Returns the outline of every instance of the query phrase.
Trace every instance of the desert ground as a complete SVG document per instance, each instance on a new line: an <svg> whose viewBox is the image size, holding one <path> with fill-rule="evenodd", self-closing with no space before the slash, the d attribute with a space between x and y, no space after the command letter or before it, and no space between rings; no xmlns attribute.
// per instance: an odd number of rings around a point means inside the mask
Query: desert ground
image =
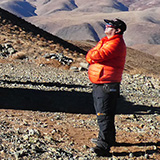
<svg viewBox="0 0 160 160"><path fill-rule="evenodd" d="M118 100L117 113L115 118L115 122L117 133L116 139L117 145L111 148L112 157L98 157L94 154L90 152L89 148L94 146L89 139L96 137L98 133L98 128L95 113L92 102L92 85L88 78L86 69L81 67L81 62L85 62L85 55L87 51L95 45L95 42L89 41L72 41L66 42L55 37L23 21L16 21L12 15L5 17L4 11L0 19L0 40L1 48L6 50L1 53L0 62L0 107L1 105L0 113L1 117L0 124L1 131L0 136L0 155L1 159L73 159L81 160L120 159L139 159L137 160L151 159L158 160L160 156L160 96L159 92L160 88L159 73L160 71L159 58L130 48L128 46L126 62L121 88L120 97ZM57 56L60 53L66 57L74 60L70 65L64 64L52 57L54 52ZM10 48L12 52L6 48L6 44L10 44Z"/></svg>

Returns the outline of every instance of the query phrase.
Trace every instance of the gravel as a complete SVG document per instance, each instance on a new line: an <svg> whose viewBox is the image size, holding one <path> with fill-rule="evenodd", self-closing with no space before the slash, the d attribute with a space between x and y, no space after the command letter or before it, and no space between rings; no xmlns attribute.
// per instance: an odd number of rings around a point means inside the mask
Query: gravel
<svg viewBox="0 0 160 160"><path fill-rule="evenodd" d="M56 106L51 111L46 107L37 111L37 108L29 108L31 117L27 119L27 116L22 118L23 113L14 113L3 109L1 113L0 127L1 131L0 136L0 154L2 159L66 159L70 160L75 159L80 160L103 159L103 157L97 158L94 154L89 152L88 145L84 144L81 148L84 152L74 148L75 142L70 139L59 130L55 128L52 123L56 122L60 126L66 122L75 128L88 128L89 131L98 130L96 119L89 107L89 109L85 111L95 118L76 119L75 117L81 116L84 113L81 105L85 104L84 108L92 103L87 101L89 96L91 98L92 85L87 76L87 71L67 70L59 69L47 66L38 66L31 63L26 63L23 61L17 61L17 63L0 64L0 82L1 102L1 107L5 109L15 109L14 107L8 106L13 104L17 105L25 103L34 103L28 99L24 99L21 90L26 90L39 91L40 93L45 92L42 96L43 102L47 102L46 97L43 97L44 94L53 93L67 93L65 97L74 98L74 102L66 101L61 104L60 101L57 105L57 101L61 98L57 96L54 101L48 98L50 106ZM156 158L159 156L160 118L160 80L154 77L142 75L141 74L131 75L124 73L121 85L120 95L117 112L115 125L118 132L117 136L119 143L123 142L127 142L127 134L131 136L135 137L140 147L141 141L144 141L145 149L144 148L138 152L132 149L124 155L119 153L115 145L112 149L112 157L107 159L145 159ZM63 113L75 111L75 105L77 105L77 112L81 112L77 115L76 113L74 118L67 118L67 113ZM78 101L81 95L83 95L83 102ZM38 104L40 107L44 107L41 100ZM11 91L14 90L21 93L16 97L17 93ZM66 141L64 146L60 146L62 141ZM64 107L65 103L67 107L69 102L70 108ZM63 97L61 97L62 101L67 100ZM8 89L7 92L4 93L4 89ZM132 141L129 143L133 144L136 143ZM9 98L13 98L11 103ZM50 129L47 133L45 129ZM37 115L38 119L33 116ZM146 139L148 136L150 140ZM23 109L29 109L27 108L20 108ZM17 98L19 102L15 100ZM51 104L53 101L54 105Z"/></svg>

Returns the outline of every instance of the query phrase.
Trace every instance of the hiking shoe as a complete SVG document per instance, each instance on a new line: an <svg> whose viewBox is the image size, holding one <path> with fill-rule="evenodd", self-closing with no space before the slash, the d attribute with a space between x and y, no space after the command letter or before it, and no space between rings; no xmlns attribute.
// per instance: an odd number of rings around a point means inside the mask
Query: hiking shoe
<svg viewBox="0 0 160 160"><path fill-rule="evenodd" d="M92 137L91 142L97 145L101 143L100 142L98 138L93 138ZM112 141L112 146L117 146L118 144L115 140L113 143Z"/></svg>
<svg viewBox="0 0 160 160"><path fill-rule="evenodd" d="M111 152L110 154L109 151L111 149L105 149L98 146L91 148L90 149L91 152L96 153L97 156L105 156L110 157L111 156Z"/></svg>

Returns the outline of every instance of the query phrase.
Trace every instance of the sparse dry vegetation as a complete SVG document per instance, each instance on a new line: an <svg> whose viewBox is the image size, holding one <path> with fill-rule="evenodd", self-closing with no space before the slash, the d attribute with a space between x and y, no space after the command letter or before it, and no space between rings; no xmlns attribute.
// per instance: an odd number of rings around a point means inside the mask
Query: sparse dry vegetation
<svg viewBox="0 0 160 160"><path fill-rule="evenodd" d="M28 62L37 63L38 65L43 64L51 65L55 67L69 68L70 67L65 67L61 65L57 61L53 60L49 61L42 57L45 53L62 53L67 56L74 59L74 63L72 65L78 66L80 62L85 62L85 55L89 49L96 45L96 42L90 41L69 41L69 42L62 40L57 37L50 34L42 30L11 14L1 9L0 12L0 19L1 23L0 28L1 32L0 33L0 44L8 43L12 45L18 53L7 58L1 57L1 62L8 62L12 63L12 60L21 59L27 59L29 60L24 62ZM159 64L160 58L129 48L127 50L127 55L125 68L125 72L134 73L132 74L139 73L143 73L143 74L159 76L160 70L160 66Z"/></svg>

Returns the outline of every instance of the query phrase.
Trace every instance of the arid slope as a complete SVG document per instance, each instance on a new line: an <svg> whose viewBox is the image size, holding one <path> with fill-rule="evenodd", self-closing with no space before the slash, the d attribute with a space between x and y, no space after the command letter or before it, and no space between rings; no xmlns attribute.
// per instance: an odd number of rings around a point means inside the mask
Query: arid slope
<svg viewBox="0 0 160 160"><path fill-rule="evenodd" d="M64 0L58 1L54 0L50 1L40 0L12 1L3 0L0 2L0 6L14 14L24 18L28 21L41 28L46 31L58 36L66 40L90 40L97 41L104 36L104 25L103 18L120 18L124 20L127 24L128 28L125 34L126 43L128 47L136 47L135 49L142 51L145 44L146 48L143 52L151 54L155 56L160 56L159 47L154 48L154 50L149 49L151 45L160 45L160 29L160 14L159 10L160 4L159 0L150 1L138 0L129 1L131 0L108 0L110 1L102 0L100 1L96 0L94 1L90 0L86 1L78 0Z"/></svg>

